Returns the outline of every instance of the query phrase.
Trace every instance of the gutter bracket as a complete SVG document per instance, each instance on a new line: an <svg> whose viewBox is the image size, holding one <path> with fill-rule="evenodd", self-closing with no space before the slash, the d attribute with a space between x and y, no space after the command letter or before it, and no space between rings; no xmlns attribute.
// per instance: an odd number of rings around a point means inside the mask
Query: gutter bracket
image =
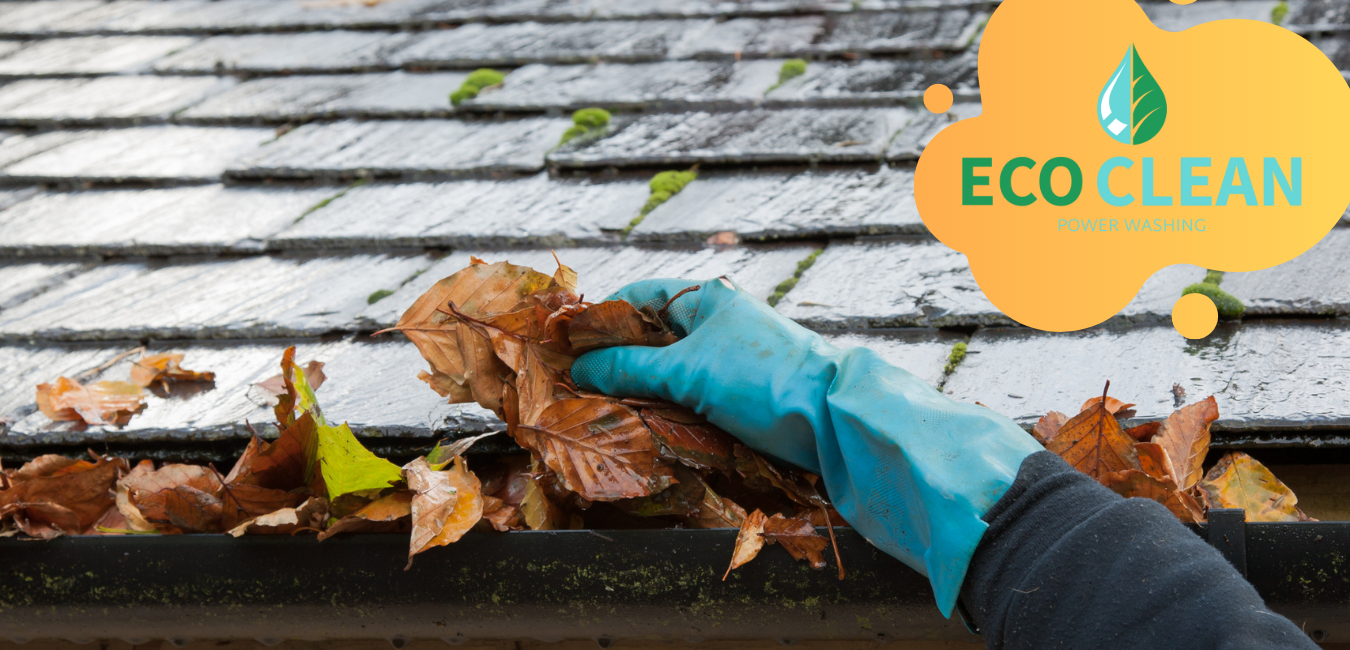
<svg viewBox="0 0 1350 650"><path fill-rule="evenodd" d="M1208 542L1222 554L1237 570L1245 579L1247 575L1246 536L1245 510L1241 509L1210 509L1208 513L1207 536Z"/></svg>

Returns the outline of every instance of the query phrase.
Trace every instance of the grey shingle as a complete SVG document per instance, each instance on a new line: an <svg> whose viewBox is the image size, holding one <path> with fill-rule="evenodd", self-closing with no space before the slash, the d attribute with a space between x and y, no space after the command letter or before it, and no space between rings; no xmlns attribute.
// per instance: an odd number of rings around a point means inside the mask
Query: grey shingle
<svg viewBox="0 0 1350 650"><path fill-rule="evenodd" d="M936 135L951 124L961 120L979 116L982 111L982 105L978 103L957 103L947 113L935 115L922 108L918 109L915 119L893 139L886 152L886 159L892 161L910 161L918 159L923 150Z"/></svg>
<svg viewBox="0 0 1350 650"><path fill-rule="evenodd" d="M92 36L88 37L63 38L35 41L0 58L0 77L39 75L47 76L128 73L147 69L152 62L172 52L188 46L198 39L190 37L150 36Z"/></svg>
<svg viewBox="0 0 1350 650"><path fill-rule="evenodd" d="M391 69L389 58L410 40L410 35L401 33L335 31L292 34L221 35L204 39L156 62L153 67L160 72L214 73L246 71L274 73L279 72L302 73L306 72L359 71Z"/></svg>
<svg viewBox="0 0 1350 650"><path fill-rule="evenodd" d="M628 283L649 278L678 278L700 281L727 275L752 294L764 298L771 294L775 286L792 275L798 262L812 252L813 248L807 246L756 248L749 247L668 249L635 247L562 249L556 251L559 259L578 273L580 292L590 301L599 301ZM436 282L468 266L472 255L491 263L503 261L530 267L551 274L556 267L552 251L535 249L490 251L470 250L457 251L399 289L396 293L373 305L361 314L362 318L380 327L391 326L416 299Z"/></svg>
<svg viewBox="0 0 1350 650"><path fill-rule="evenodd" d="M1313 41L1341 71L1344 76L1350 77L1350 36L1341 35L1317 38Z"/></svg>
<svg viewBox="0 0 1350 650"><path fill-rule="evenodd" d="M0 33L15 35L43 35L86 32L96 30L102 23L120 16L138 11L147 3L134 1L106 2L102 0L48 0L41 2L4 2L0 7Z"/></svg>
<svg viewBox="0 0 1350 650"><path fill-rule="evenodd" d="M1350 6L1340 0L1294 0L1290 5L1290 11L1283 24L1288 28L1304 33L1319 31L1341 31L1350 30Z"/></svg>
<svg viewBox="0 0 1350 650"><path fill-rule="evenodd" d="M35 187L7 188L0 189L0 211L4 210L34 196L41 188Z"/></svg>
<svg viewBox="0 0 1350 650"><path fill-rule="evenodd" d="M671 49L683 40L711 26L711 21L605 21L597 22L553 24L531 22L502 25L471 24L452 30L440 30L424 33L397 55L396 60L405 66L426 67L507 66L538 62L563 63L580 63L595 60L620 61L653 61L663 59Z"/></svg>
<svg viewBox="0 0 1350 650"><path fill-rule="evenodd" d="M789 80L765 96L767 105L792 104L806 104L819 106L873 104L890 104L918 101L929 86L939 83L950 87L958 101L979 100L979 93L975 62L976 56L972 54L943 59L874 59L851 62L811 62L802 76Z"/></svg>
<svg viewBox="0 0 1350 650"><path fill-rule="evenodd" d="M153 344L147 353L174 352L184 354L183 366L192 370L216 372L215 382L181 384L168 395L146 392L146 409L133 417L125 428L80 426L51 422L34 408L35 385L100 366L136 344L75 344L32 346L0 346L0 398L0 418L9 418L7 445L22 447L43 444L182 442L249 438L248 421L264 436L275 435L272 413L251 385L280 373L279 362L286 345L297 345L297 361L322 360L328 380L315 392L326 416L334 423L348 422L355 434L380 438L399 437L427 438L454 432L483 432L502 426L492 414L474 405L449 405L415 376L426 365L413 345L405 341L357 342L346 340L323 344L313 340L258 340ZM85 380L126 380L135 355Z"/></svg>
<svg viewBox="0 0 1350 650"><path fill-rule="evenodd" d="M1111 380L1111 395L1137 405L1138 419L1162 419L1174 410L1172 386L1177 383L1185 390L1187 403L1215 394L1221 415L1215 427L1226 429L1344 427L1350 424L1350 341L1350 328L1338 321L1264 321L1222 325L1208 339L1189 341L1167 326L1091 330L1077 333L1054 334L1018 329L988 329L974 333L964 362L946 382L946 392L959 400L979 401L1029 427L1050 409L1072 414L1087 399L1100 394L1104 381Z"/></svg>
<svg viewBox="0 0 1350 650"><path fill-rule="evenodd" d="M887 362L904 369L934 387L940 386L945 378L944 369L952 348L957 342L966 340L966 336L929 329L912 329L867 333L828 334L825 339L839 348L865 347L874 351Z"/></svg>
<svg viewBox="0 0 1350 650"><path fill-rule="evenodd" d="M630 234L633 241L701 241L719 231L735 231L744 240L764 240L786 238L914 233L926 233L914 203L912 169L892 169L884 167L878 171L851 171L807 172L793 175L769 174L703 175L665 203L653 210Z"/></svg>
<svg viewBox="0 0 1350 650"><path fill-rule="evenodd" d="M612 109L641 109L750 108L763 100L765 91L776 81L781 61L750 60L746 61L670 61L646 64L612 64L557 66L534 64L512 71L500 89L485 92L461 105L461 109L491 111L564 109L571 110L592 106L602 106Z"/></svg>
<svg viewBox="0 0 1350 650"><path fill-rule="evenodd" d="M65 79L34 79L15 81L0 88L0 123L28 125L71 124L121 124L165 121L174 113L235 84L233 79L206 77L112 76L108 77Z"/></svg>
<svg viewBox="0 0 1350 650"><path fill-rule="evenodd" d="M37 182L117 182L129 180L150 181L197 182L216 179L231 161L255 150L275 135L271 129L154 126L101 131L51 132L28 139L32 141L50 139L53 143L40 153L29 155L0 170L0 178L21 179ZM0 165L5 162L7 143L0 143Z"/></svg>
<svg viewBox="0 0 1350 650"><path fill-rule="evenodd" d="M53 131L30 136L16 133L7 133L0 130L0 169L81 138L82 133L71 131Z"/></svg>
<svg viewBox="0 0 1350 650"><path fill-rule="evenodd" d="M346 177L370 174L415 179L453 173L483 171L531 172L542 169L545 152L554 147L570 124L569 120L540 118L506 122L465 122L450 120L315 123L298 128L260 150L258 154L241 160L229 173L239 177L271 176L296 178L319 177Z"/></svg>
<svg viewBox="0 0 1350 650"><path fill-rule="evenodd" d="M306 259L263 257L153 266L142 263L108 263L76 276L61 285L0 314L0 337L12 339L99 340L137 338L237 338L317 335L352 326L352 318L365 307L370 293L387 286L396 286L430 264L426 257L356 255Z"/></svg>
<svg viewBox="0 0 1350 650"><path fill-rule="evenodd" d="M608 137L592 142L570 143L549 156L549 162L565 167L592 167L638 165L687 165L696 163L855 162L878 160L892 136L912 119L913 113L903 108L883 109L799 109L778 111L756 110L728 113L699 112L615 118L610 124Z"/></svg>
<svg viewBox="0 0 1350 650"><path fill-rule="evenodd" d="M362 2L310 2L306 0L231 0L224 2L209 0L167 0L158 2L146 2L136 11L104 21L98 28L105 31L192 32L220 33L225 32L277 31L308 29L371 28L425 24L411 17L426 6L438 4L444 0L402 0L369 4Z"/></svg>
<svg viewBox="0 0 1350 650"><path fill-rule="evenodd" d="M1242 19L1270 22L1273 9L1279 4L1279 0L1207 0L1186 5L1180 5L1170 2L1140 2L1141 6L1156 26L1162 29L1175 32L1182 31L1203 23L1217 20Z"/></svg>
<svg viewBox="0 0 1350 650"><path fill-rule="evenodd" d="M295 76L255 79L243 83L197 104L180 115L179 121L205 122L262 120L267 121L306 120L321 118L394 117L445 117L452 111L448 95L462 84L466 73L411 74L394 72L379 74Z"/></svg>
<svg viewBox="0 0 1350 650"><path fill-rule="evenodd" d="M783 18L739 18L717 23L704 30L692 34L670 52L671 58L701 57L722 58L753 56L785 56L807 51L824 30L825 20L821 15Z"/></svg>
<svg viewBox="0 0 1350 650"><path fill-rule="evenodd" d="M332 188L306 189L228 188L218 185L167 189L43 193L0 214L0 254L25 255L104 253L125 254L162 254L260 248L263 239L291 225L305 210L337 192Z"/></svg>
<svg viewBox="0 0 1350 650"><path fill-rule="evenodd" d="M354 188L328 205L308 215L268 243L275 248L325 248L367 246L469 246L480 247L529 245L543 247L569 246L606 240L602 230L620 230L637 214L650 192L645 182L631 181L601 183L550 179L546 173L526 179L504 181L470 180L431 184L370 185Z"/></svg>
<svg viewBox="0 0 1350 650"><path fill-rule="evenodd" d="M1247 306L1247 315L1272 315L1291 316L1295 315L1344 316L1350 315L1350 239L1350 229L1334 228L1327 236L1309 250L1289 261L1268 269L1250 272L1230 272L1225 274L1221 285L1223 289L1239 299Z"/></svg>
<svg viewBox="0 0 1350 650"><path fill-rule="evenodd" d="M810 47L811 51L824 53L855 52L892 53L947 49L952 50L964 49L975 39L981 26L988 17L988 12L978 9L955 8L951 9L878 12L852 12L834 17L828 34Z"/></svg>
<svg viewBox="0 0 1350 650"><path fill-rule="evenodd" d="M42 292L63 282L68 278L85 268L86 264L76 261L48 263L18 263L0 264L0 310L9 309ZM6 242L9 234L6 228Z"/></svg>

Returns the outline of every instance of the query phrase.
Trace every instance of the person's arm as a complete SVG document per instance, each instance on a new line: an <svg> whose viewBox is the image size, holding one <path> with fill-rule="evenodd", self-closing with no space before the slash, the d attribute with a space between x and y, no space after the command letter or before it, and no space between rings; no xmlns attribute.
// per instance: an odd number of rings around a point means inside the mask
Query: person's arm
<svg viewBox="0 0 1350 650"><path fill-rule="evenodd" d="M1187 648L1316 649L1316 645L1289 620L1270 611L1250 584L1213 548L1179 522L1164 506L1145 499L1123 499L1048 451L1034 454L1024 461L1012 486L984 517L989 526L971 562L961 596L992 650L1071 648Z"/></svg>

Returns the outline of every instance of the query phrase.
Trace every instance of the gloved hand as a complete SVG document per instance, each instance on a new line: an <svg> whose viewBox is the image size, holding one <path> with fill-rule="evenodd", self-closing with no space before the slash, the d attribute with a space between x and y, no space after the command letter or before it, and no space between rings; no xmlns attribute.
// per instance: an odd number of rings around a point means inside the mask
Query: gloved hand
<svg viewBox="0 0 1350 650"><path fill-rule="evenodd" d="M874 545L930 578L941 613L950 617L969 563L987 525L981 518L1012 484L1023 458L1043 448L1010 420L982 406L955 402L904 370L890 365L866 348L839 350L724 278L702 282L698 291L687 293L670 305L672 328L684 339L668 347L622 347L594 351L580 357L572 368L573 379L583 388L618 396L660 397L688 406L756 450L820 475L839 513ZM661 306L693 282L679 280L648 280L629 285L612 296L638 306Z"/></svg>

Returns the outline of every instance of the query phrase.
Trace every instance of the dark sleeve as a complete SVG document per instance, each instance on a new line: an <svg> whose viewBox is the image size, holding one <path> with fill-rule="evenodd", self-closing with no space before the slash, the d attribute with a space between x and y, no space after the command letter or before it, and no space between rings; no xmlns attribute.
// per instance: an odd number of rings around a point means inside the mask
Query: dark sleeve
<svg viewBox="0 0 1350 650"><path fill-rule="evenodd" d="M1039 452L1025 459L1014 483L984 518L990 525L975 553L962 589L963 601L993 650L1071 648L1154 649L1161 648L1296 648L1314 650L1318 647L1289 620L1270 611L1256 592L1219 553L1157 503L1143 499L1122 499L1049 452Z"/></svg>

